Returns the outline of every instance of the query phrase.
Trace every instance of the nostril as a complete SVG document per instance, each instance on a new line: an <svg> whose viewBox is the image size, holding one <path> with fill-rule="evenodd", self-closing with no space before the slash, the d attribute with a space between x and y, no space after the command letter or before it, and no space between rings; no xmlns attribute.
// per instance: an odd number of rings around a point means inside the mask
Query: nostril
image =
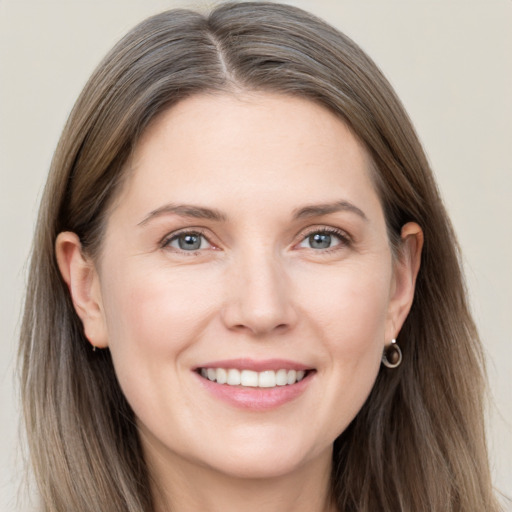
<svg viewBox="0 0 512 512"><path fill-rule="evenodd" d="M229 326L230 330L242 332L246 331L247 332L257 336L264 335L271 333L283 333L289 329L290 325L286 323L280 323L276 325L271 323L259 322L249 322L246 324L237 324L230 327Z"/></svg>
<svg viewBox="0 0 512 512"><path fill-rule="evenodd" d="M267 275L259 265L258 269L263 273L250 281L246 280L239 282L237 286L230 288L221 313L223 323L230 331L247 332L257 336L277 331L281 333L286 332L297 320L297 311L289 294L289 290L275 275Z"/></svg>

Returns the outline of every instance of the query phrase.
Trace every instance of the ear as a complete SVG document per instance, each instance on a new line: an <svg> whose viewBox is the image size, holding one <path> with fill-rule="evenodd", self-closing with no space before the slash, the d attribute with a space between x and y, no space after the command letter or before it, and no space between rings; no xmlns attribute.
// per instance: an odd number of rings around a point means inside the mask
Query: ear
<svg viewBox="0 0 512 512"><path fill-rule="evenodd" d="M396 260L394 263L393 278L393 282L388 312L388 318L385 343L388 344L392 339L396 338L411 308L414 297L416 280L420 266L421 260L421 253L423 245L423 232L420 226L412 221L403 226L401 233L401 243Z"/></svg>
<svg viewBox="0 0 512 512"><path fill-rule="evenodd" d="M68 287L74 307L83 325L85 336L94 347L105 348L108 344L107 330L102 305L99 277L94 264L90 258L83 254L80 239L74 232L63 232L58 235L55 246L56 255L58 266L62 276Z"/></svg>

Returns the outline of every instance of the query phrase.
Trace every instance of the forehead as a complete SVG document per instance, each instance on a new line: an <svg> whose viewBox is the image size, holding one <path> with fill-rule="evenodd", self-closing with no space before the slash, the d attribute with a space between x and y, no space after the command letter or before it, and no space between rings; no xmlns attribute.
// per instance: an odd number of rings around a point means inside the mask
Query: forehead
<svg viewBox="0 0 512 512"><path fill-rule="evenodd" d="M204 94L193 96L180 102L158 116L149 126L139 141L128 164L129 172L120 200L126 200L134 196L147 204L176 200L193 204L217 202L227 199L232 203L257 199L262 205L266 197L278 199L284 206L294 201L303 202L311 195L311 201L340 200L340 194L352 195L354 200L363 193L375 194L372 178L372 163L367 150L342 120L325 108L307 99L286 95L255 92L246 92L235 94Z"/></svg>
<svg viewBox="0 0 512 512"><path fill-rule="evenodd" d="M180 102L158 115L144 132L135 149L135 158L144 153L147 146L164 137L184 137L186 131L191 135L201 132L203 136L207 134L210 144L216 142L219 147L235 146L241 143L245 145L252 141L253 145L264 145L269 150L278 145L293 138L304 147L324 148L334 141L345 152L361 151L369 158L365 147L342 119L322 105L302 97L276 93L243 91L235 93L222 93L216 92L194 95Z"/></svg>

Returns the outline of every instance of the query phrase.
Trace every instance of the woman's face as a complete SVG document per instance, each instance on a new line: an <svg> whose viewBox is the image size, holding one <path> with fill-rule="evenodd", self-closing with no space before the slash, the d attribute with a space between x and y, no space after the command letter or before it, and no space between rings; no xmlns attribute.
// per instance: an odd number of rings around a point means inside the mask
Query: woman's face
<svg viewBox="0 0 512 512"><path fill-rule="evenodd" d="M395 263L390 250L382 208L371 179L371 163L366 151L342 121L320 106L303 99L260 93L237 95L199 95L186 99L160 116L145 133L128 164L128 176L108 220L101 253L87 283L90 314L82 314L86 334L95 346L109 346L121 388L135 413L146 455L164 465L184 463L236 476L258 477L283 475L331 458L332 443L360 410L376 379L384 346L397 335L412 299L413 275L410 266Z"/></svg>

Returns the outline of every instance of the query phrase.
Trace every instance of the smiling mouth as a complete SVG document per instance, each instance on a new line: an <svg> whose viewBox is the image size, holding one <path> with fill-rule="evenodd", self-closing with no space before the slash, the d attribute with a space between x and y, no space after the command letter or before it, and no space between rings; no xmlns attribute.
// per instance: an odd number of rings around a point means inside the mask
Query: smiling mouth
<svg viewBox="0 0 512 512"><path fill-rule="evenodd" d="M219 368L198 368L197 371L202 377L218 384L224 384L229 386L233 386L253 388L271 388L289 386L293 385L303 380L312 370L299 370L291 369L267 370L259 372L245 369L244 370Z"/></svg>

